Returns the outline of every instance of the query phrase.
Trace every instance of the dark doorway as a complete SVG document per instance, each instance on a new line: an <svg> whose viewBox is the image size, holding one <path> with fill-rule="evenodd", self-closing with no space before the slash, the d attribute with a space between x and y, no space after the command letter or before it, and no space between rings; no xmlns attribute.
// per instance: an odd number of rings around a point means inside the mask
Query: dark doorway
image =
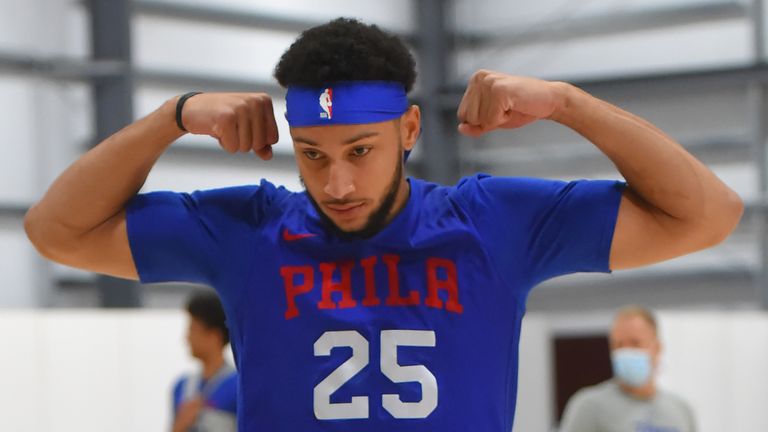
<svg viewBox="0 0 768 432"><path fill-rule="evenodd" d="M594 335L564 336L555 336L554 341L555 369L556 421L560 422L566 403L575 392L584 387L596 384L608 379L612 376L608 338L604 333Z"/></svg>

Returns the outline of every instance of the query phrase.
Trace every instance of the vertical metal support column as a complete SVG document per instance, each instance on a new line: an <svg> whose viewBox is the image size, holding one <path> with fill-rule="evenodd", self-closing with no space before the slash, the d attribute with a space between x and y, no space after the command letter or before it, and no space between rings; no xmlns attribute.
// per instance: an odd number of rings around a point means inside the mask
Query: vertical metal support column
<svg viewBox="0 0 768 432"><path fill-rule="evenodd" d="M133 87L131 67L131 0L88 0L91 29L92 55L93 60L109 60L124 63L123 72L117 76L98 79L93 82L93 92L96 138L98 143L133 121ZM141 286L132 281L103 276L99 276L97 285L100 293L100 302L103 307L141 307Z"/></svg>
<svg viewBox="0 0 768 432"><path fill-rule="evenodd" d="M446 184L454 183L459 178L459 154L457 144L456 133L452 131L455 125L455 116L448 114L442 105L443 95L447 87L448 58L451 48L450 43L452 39L446 28L446 12L451 4L446 0L417 0L413 2L416 8L417 22L417 36L419 41L420 83L422 98L420 107L423 127L422 136L424 177L431 181Z"/></svg>
<svg viewBox="0 0 768 432"><path fill-rule="evenodd" d="M755 160L757 165L759 186L759 204L757 208L758 213L754 219L754 223L758 224L759 253L758 268L755 274L755 283L756 293L760 306L768 311L768 214L766 206L768 192L768 86L759 82L754 82L749 84L748 95L752 117L752 130Z"/></svg>
<svg viewBox="0 0 768 432"><path fill-rule="evenodd" d="M768 311L768 171L768 84L759 81L751 83L749 89L750 106L753 113L752 123L755 160L757 165L759 183L760 201L758 208L759 213L755 219L758 223L760 256L759 265L755 281L758 299L762 308ZM754 35L754 60L756 64L762 64L766 58L766 13L764 0L752 0L752 11Z"/></svg>

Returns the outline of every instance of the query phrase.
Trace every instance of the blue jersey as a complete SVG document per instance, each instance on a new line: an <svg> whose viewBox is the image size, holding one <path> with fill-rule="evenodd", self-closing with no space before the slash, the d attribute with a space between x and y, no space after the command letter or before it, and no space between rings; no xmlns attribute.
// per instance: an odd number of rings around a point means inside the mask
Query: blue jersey
<svg viewBox="0 0 768 432"><path fill-rule="evenodd" d="M480 431L509 432L513 423L516 394L519 332L529 289L547 278L579 271L609 271L608 260L623 184L615 181L583 181L569 182L476 175L449 187L410 178L410 195L404 208L384 229L369 239L340 239L327 229L305 193L293 193L268 183L185 194L160 192L136 196L127 210L127 226L132 253L142 282L185 281L210 285L219 292L226 312L241 383L238 422L241 431Z"/></svg>
<svg viewBox="0 0 768 432"><path fill-rule="evenodd" d="M231 366L227 365L222 370L209 380L205 380L198 374L188 374L179 378L174 385L172 397L174 417L176 416L182 403L184 403L196 397L202 397L204 400L204 409L223 412L234 416L237 412L237 373Z"/></svg>

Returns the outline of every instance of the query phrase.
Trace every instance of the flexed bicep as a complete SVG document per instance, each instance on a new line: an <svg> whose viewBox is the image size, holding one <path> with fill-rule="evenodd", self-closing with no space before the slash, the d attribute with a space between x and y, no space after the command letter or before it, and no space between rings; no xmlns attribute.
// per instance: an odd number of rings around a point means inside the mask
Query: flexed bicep
<svg viewBox="0 0 768 432"><path fill-rule="evenodd" d="M138 280L138 275L131 252L126 227L126 216L125 211L121 211L99 225L73 239L66 241L33 242L41 254L47 258L65 265L84 270L132 280ZM57 227L51 226L43 235L49 237L57 237ZM66 247L56 246L54 245L66 245Z"/></svg>
<svg viewBox="0 0 768 432"><path fill-rule="evenodd" d="M610 255L610 270L634 268L667 260L691 253L719 243L722 239L709 236L701 236L708 231L694 223L675 218L654 207L645 201L630 188L626 188L621 199Z"/></svg>

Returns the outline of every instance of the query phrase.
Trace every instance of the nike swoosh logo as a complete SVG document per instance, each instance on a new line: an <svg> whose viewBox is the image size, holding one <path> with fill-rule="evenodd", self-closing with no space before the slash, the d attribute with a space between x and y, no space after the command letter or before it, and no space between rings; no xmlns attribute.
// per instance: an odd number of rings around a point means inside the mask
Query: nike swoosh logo
<svg viewBox="0 0 768 432"><path fill-rule="evenodd" d="M317 234L309 233L300 233L296 234L289 232L289 230L288 229L284 229L283 234L283 238L286 242L290 242L306 238L313 237L317 236Z"/></svg>

